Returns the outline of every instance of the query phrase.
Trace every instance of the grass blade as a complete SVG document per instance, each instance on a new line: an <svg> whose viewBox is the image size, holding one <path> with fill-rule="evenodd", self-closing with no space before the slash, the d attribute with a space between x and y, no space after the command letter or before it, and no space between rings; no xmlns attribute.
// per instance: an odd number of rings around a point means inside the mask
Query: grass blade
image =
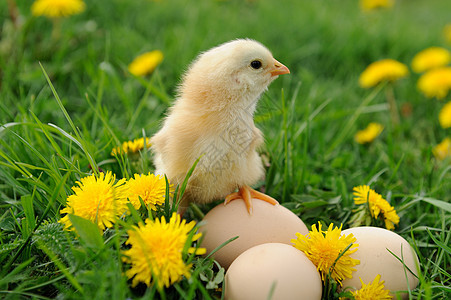
<svg viewBox="0 0 451 300"><path fill-rule="evenodd" d="M76 141L77 145L82 149L89 161L92 167L93 172L97 175L99 173L97 165L91 154L87 149L84 139L83 140L79 131L74 124L72 120L64 106L49 77L41 63L39 63L42 71L57 102L61 111L62 111L65 117L76 136L77 139L74 138L70 140ZM71 136L68 134L63 134L67 137ZM55 125L54 127L58 129ZM66 131L61 131L64 132Z"/></svg>

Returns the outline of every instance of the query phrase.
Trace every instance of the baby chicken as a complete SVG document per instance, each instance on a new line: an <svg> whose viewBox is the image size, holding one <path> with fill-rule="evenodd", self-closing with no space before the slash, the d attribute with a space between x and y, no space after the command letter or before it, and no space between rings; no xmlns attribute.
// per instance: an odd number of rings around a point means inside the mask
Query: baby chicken
<svg viewBox="0 0 451 300"><path fill-rule="evenodd" d="M276 205L276 200L249 187L263 177L264 169L256 148L262 144L263 140L261 131L255 127L253 117L258 99L272 81L280 75L290 73L288 68L273 58L271 52L260 43L249 39L240 39L225 43L199 55L184 75L176 101L170 109L162 127L151 139L152 147L155 154L154 159L157 174L166 174L171 183L176 185L182 183L186 175L197 159L200 159L189 181L180 206L181 211L187 208L189 202L206 203L225 197L225 204L236 199L244 199L249 213L253 212L251 198L260 199Z"/></svg>

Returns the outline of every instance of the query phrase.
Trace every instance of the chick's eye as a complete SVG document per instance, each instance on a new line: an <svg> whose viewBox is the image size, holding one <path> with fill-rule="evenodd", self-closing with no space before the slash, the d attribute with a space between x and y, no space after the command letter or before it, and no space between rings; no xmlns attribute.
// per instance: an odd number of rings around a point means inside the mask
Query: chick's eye
<svg viewBox="0 0 451 300"><path fill-rule="evenodd" d="M257 60L255 60L251 62L250 66L254 69L259 69L262 65L261 61Z"/></svg>

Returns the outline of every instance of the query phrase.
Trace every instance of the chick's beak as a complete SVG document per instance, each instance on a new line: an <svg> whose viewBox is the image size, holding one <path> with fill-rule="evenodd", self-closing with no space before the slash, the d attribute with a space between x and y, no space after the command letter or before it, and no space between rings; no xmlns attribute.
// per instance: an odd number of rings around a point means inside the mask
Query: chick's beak
<svg viewBox="0 0 451 300"><path fill-rule="evenodd" d="M285 74L289 74L290 72L290 70L284 65L276 60L274 60L274 65L271 69L270 72L272 76L282 75Z"/></svg>

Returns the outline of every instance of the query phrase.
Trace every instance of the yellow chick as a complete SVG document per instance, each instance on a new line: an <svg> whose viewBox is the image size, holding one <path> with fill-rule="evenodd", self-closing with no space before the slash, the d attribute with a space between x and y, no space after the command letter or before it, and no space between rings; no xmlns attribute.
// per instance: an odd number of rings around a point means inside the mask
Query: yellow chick
<svg viewBox="0 0 451 300"><path fill-rule="evenodd" d="M184 75L176 101L170 109L162 127L151 139L152 148L155 154L154 159L157 174L166 174L169 180L176 185L182 183L186 175L197 159L200 159L189 181L179 209L184 211L191 201L203 204L218 199L225 199L225 204L236 199L244 199L249 213L252 213L252 198L260 199L275 205L279 203L272 198L249 187L263 177L264 171L261 159L256 150L263 142L262 132L254 126L253 117L258 100L270 83L280 75L290 73L289 69L281 63L274 59L270 51L260 43L249 39L239 39L222 44L199 55Z"/></svg>

